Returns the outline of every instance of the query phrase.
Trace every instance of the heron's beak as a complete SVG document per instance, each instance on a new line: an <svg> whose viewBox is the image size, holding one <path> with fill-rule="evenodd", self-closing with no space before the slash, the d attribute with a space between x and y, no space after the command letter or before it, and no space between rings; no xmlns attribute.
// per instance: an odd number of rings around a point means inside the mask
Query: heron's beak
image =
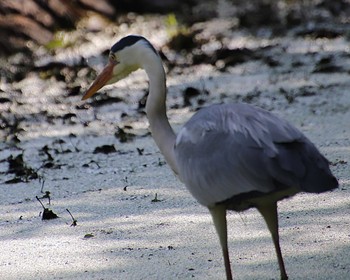
<svg viewBox="0 0 350 280"><path fill-rule="evenodd" d="M86 92L82 98L82 100L85 100L93 96L94 94L111 80L113 76L113 70L115 65L116 65L113 61L109 61L109 62L105 67L101 73L100 73L92 84Z"/></svg>

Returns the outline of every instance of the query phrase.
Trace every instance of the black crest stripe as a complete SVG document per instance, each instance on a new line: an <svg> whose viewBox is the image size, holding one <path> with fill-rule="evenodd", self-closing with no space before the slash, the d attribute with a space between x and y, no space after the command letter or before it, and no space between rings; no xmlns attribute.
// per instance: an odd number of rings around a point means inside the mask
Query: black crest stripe
<svg viewBox="0 0 350 280"><path fill-rule="evenodd" d="M126 47L131 46L137 42L141 40L144 40L147 44L154 52L154 53L158 55L157 51L156 51L152 45L148 40L141 36L134 35L130 35L123 38L112 46L111 51L112 52L114 53L123 49Z"/></svg>

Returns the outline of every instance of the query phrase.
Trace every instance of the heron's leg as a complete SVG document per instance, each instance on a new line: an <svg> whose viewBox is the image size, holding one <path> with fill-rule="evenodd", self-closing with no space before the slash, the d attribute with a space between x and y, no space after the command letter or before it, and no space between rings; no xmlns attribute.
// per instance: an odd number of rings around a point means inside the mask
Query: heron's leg
<svg viewBox="0 0 350 280"><path fill-rule="evenodd" d="M220 244L222 249L225 267L226 275L226 279L228 280L232 280L232 274L230 264L229 254L227 240L227 230L226 211L226 207L223 205L216 205L213 207L209 208L216 230L220 240Z"/></svg>
<svg viewBox="0 0 350 280"><path fill-rule="evenodd" d="M272 237L276 252L279 266L281 275L281 280L287 280L288 278L285 268L280 246L279 241L278 223L277 202L270 202L272 203L268 203L261 205L260 204L257 208L263 217L265 221L272 236Z"/></svg>

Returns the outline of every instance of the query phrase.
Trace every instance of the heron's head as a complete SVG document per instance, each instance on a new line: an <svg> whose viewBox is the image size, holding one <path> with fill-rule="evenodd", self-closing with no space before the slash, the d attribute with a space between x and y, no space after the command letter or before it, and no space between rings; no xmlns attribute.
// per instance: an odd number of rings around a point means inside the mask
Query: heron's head
<svg viewBox="0 0 350 280"><path fill-rule="evenodd" d="M92 96L105 85L114 83L124 78L134 71L138 70L140 68L145 68L147 63L155 56L159 57L157 52L147 39L141 36L130 35L123 38L115 44L111 48L107 65L105 67L85 93L82 99L83 100L87 99Z"/></svg>

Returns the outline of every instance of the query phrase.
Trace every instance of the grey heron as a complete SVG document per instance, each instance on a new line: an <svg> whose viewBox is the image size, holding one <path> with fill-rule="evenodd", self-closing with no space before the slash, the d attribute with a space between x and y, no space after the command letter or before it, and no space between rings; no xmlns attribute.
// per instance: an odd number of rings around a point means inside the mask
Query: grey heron
<svg viewBox="0 0 350 280"><path fill-rule="evenodd" d="M254 207L261 213L272 236L282 280L288 279L280 247L278 227L277 201L300 192L322 193L338 187L337 179L331 174L328 161L306 137L292 125L271 113L262 109L244 103L213 105L199 110L183 127L176 136L168 120L166 112L166 77L161 58L150 42L142 36L130 35L123 38L113 45L110 51L108 64L88 89L82 99L84 100L92 96L105 85L117 82L138 69L144 69L149 79L149 93L146 104L146 113L153 138L168 164L198 202L208 208L213 220L221 244L227 280L233 279L228 252L226 210L242 211Z"/></svg>

